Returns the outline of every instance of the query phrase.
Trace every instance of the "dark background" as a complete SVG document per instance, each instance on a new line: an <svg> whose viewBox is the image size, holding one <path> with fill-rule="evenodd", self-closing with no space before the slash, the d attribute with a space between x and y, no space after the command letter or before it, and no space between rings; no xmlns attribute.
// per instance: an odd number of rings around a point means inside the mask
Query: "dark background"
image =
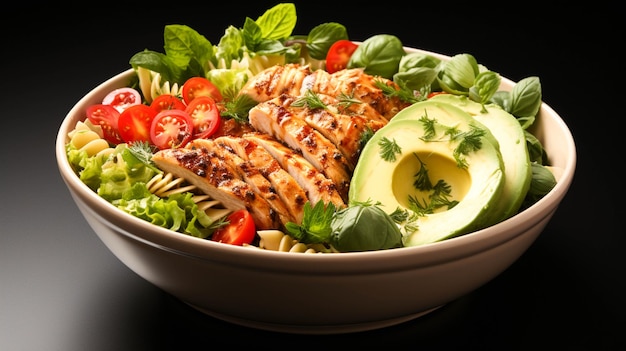
<svg viewBox="0 0 626 351"><path fill-rule="evenodd" d="M161 52L165 24L188 24L216 44L228 25L242 26L246 16L255 19L277 2L168 2L101 2L57 3L16 3L13 10L3 10L0 41L1 136L0 158L0 350L154 350L192 347L282 345L395 347L408 344L413 349L535 349L540 346L567 349L614 350L626 346L621 334L626 324L624 301L626 295L623 221L616 221L623 209L622 152L624 63L621 52L626 38L617 6L598 3L577 7L568 2L555 3L550 11L541 5L524 2L490 5L420 2L406 3L386 0L368 5L353 5L322 1L297 2L298 23L295 33L305 34L317 24L333 21L345 24L352 39L361 41L376 33L396 34L405 45L446 54L469 53L488 68L516 81L532 75L541 78L544 100L569 124L578 147L578 168L570 191L546 230L518 261L490 283L426 316L404 324L370 332L324 336L287 335L238 327L201 314L138 277L108 251L82 218L59 175L54 154L56 132L64 116L83 95L108 78L129 68L128 58L146 48ZM293 296L293 307L323 301L300 301Z"/></svg>

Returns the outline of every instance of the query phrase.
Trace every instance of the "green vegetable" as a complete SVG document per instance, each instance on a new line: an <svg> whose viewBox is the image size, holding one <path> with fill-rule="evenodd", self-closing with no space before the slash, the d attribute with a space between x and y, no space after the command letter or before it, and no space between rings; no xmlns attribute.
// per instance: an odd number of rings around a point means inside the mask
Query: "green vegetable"
<svg viewBox="0 0 626 351"><path fill-rule="evenodd" d="M97 190L98 195L109 201L120 199L128 199L144 197L145 193L141 193L137 197L137 191L132 187L137 183L147 183L156 173L153 169L136 157L125 144L121 144L116 147L114 154L102 165L102 171L100 177L100 185Z"/></svg>
<svg viewBox="0 0 626 351"><path fill-rule="evenodd" d="M303 243L310 244L324 243L328 242L331 232L331 220L336 211L335 206L331 203L326 204L322 201L318 201L313 207L308 201L304 206L304 213L301 225L291 222L286 223L286 229L293 237Z"/></svg>
<svg viewBox="0 0 626 351"><path fill-rule="evenodd" d="M535 162L531 163L532 169L532 176L530 186L522 206L524 208L528 207L538 201L552 190L556 186L557 182L555 177L548 167L542 165Z"/></svg>
<svg viewBox="0 0 626 351"><path fill-rule="evenodd" d="M360 202L349 205L349 207L342 209L336 213L331 222L332 232L330 236L330 243L332 247L341 252L349 252L379 250L403 247L402 234L398 226L391 217L376 204L369 202Z"/></svg>
<svg viewBox="0 0 626 351"><path fill-rule="evenodd" d="M478 64L474 56L465 53L454 55L451 59L440 66L437 78L437 82L443 91L457 95L469 96L471 100L483 104L488 103L500 86L501 78L497 73L489 71L483 66Z"/></svg>
<svg viewBox="0 0 626 351"><path fill-rule="evenodd" d="M412 52L403 56L400 61L398 71L393 77L393 81L401 87L405 89L409 89L422 92L422 96L427 96L430 91L438 88L438 86L433 86L436 82L439 67L441 60L430 55L416 52Z"/></svg>
<svg viewBox="0 0 626 351"><path fill-rule="evenodd" d="M112 201L115 206L128 213L156 225L175 231L201 238L207 238L211 236L215 229L221 225L220 221L215 222L203 211L199 210L197 204L193 201L191 193L182 193L174 194L167 198L161 198L148 192L144 183L137 183L134 185L138 188L143 187L147 193L142 196L127 199L125 198Z"/></svg>
<svg viewBox="0 0 626 351"><path fill-rule="evenodd" d="M348 63L347 68L363 68L365 72L371 75L378 76L392 80L394 74L398 72L399 65L402 57L406 54L402 43L399 38L393 35L385 34L379 34L371 37L362 42L354 52Z"/></svg>
<svg viewBox="0 0 626 351"><path fill-rule="evenodd" d="M322 62L330 46L337 40L348 39L347 30L343 25L334 22L321 24L313 28L307 36L292 35L297 21L295 5L291 3L280 3L269 9L255 20L247 17L242 27L229 26L216 45L188 26L175 24L165 25L164 38L164 53L148 50L140 52L131 57L130 64L136 71L140 68L159 73L164 81L181 86L189 78L195 76L206 77L218 87L226 100L232 100L246 81L264 69L277 64L300 62L310 64L313 68L321 65L318 61ZM148 102L153 98L147 91L142 91ZM140 79L152 79L148 76L140 76ZM139 86L150 86L144 83Z"/></svg>
<svg viewBox="0 0 626 351"><path fill-rule="evenodd" d="M329 245L335 250L341 252L378 250L402 247L402 234L398 226L391 217L376 205L366 202L356 202L345 208L337 210L332 203L325 204L321 201L312 206L307 202L304 207L304 217L301 225L291 222L287 223L286 228L289 234L301 243L310 244L322 244Z"/></svg>

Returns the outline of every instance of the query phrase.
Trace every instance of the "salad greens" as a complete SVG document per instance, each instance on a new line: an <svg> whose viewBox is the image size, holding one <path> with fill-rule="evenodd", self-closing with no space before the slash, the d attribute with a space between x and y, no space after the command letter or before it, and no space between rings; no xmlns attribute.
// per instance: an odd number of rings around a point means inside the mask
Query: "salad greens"
<svg viewBox="0 0 626 351"><path fill-rule="evenodd" d="M337 210L332 203L326 205L322 202L318 202L313 207L307 202L304 208L304 218L301 224L291 222L287 223L286 228L291 235L300 242L310 244L329 244L334 249L340 252L353 252L389 249L403 247L402 234L396 221L376 204L369 202L355 202L344 208Z"/></svg>
<svg viewBox="0 0 626 351"><path fill-rule="evenodd" d="M320 67L330 46L337 40L348 39L347 30L343 25L331 22L318 25L305 36L293 34L297 19L295 5L291 3L281 3L271 8L255 20L247 17L242 27L229 26L217 44L212 43L197 31L185 25L174 24L165 26L164 37L164 54L147 49L134 55L130 60L131 66L136 70L141 69L159 73L163 79L172 84L182 85L189 77L202 76L207 78L217 85L227 100L232 100L246 81L264 69L277 64L304 62Z"/></svg>
<svg viewBox="0 0 626 351"><path fill-rule="evenodd" d="M112 153L100 153L90 156L83 150L77 148L71 143L67 143L66 148L69 162L77 172L81 180L99 195L120 209L137 217L159 226L190 235L202 238L208 238L223 222L215 221L208 216L206 212L199 210L198 206L192 199L193 194L189 192L173 194L165 198L152 194L147 187L148 182L158 173L163 173L153 166L146 157L152 154L147 144L136 143L130 146L123 144L117 145Z"/></svg>
<svg viewBox="0 0 626 351"><path fill-rule="evenodd" d="M306 36L293 34L297 19L295 5L291 3L281 3L269 9L255 20L247 17L241 27L229 26L217 44L212 43L197 31L185 25L175 24L164 26L164 53L146 49L133 55L128 62L138 75L133 85L139 85L145 103L149 103L156 97L151 85L155 83L181 87L188 78L199 76L207 78L218 87L224 98L221 116L242 123L247 122L247 112L257 103L250 98L237 95L247 81L263 70L277 64L296 63L309 65L313 70L324 69L325 59L331 45L339 40L350 39L344 26L336 22L324 23L312 28ZM462 53L445 60L420 52L406 52L400 39L392 35L382 34L372 36L361 43L350 58L346 68L361 68L368 74L393 80L400 89L394 89L380 82L379 87L385 94L397 96L411 103L426 100L430 94L442 92L465 96L483 105L495 103L517 118L526 133L526 140L533 168L533 180L525 204L532 204L548 192L556 182L553 175L544 165L547 161L546 154L539 140L528 131L541 107L541 85L538 77L529 77L518 82L510 92L499 91L501 76L478 63L473 55ZM154 224L206 239L221 223L212 219L193 202L191 193L176 194L163 198L150 193L146 185L150 179L161 172L150 163L151 151L143 145L118 145L111 155L97 154L92 156L68 143L67 149L68 159L86 185L122 210ZM372 203L354 203L344 209L336 209L333 205L320 203L312 207L308 202L304 208L304 218L302 224L288 223L285 229L296 239L306 244L328 243L340 251L356 251L394 248L402 246L402 236L394 218ZM390 140L389 158L395 154ZM310 96L301 103L313 103Z"/></svg>

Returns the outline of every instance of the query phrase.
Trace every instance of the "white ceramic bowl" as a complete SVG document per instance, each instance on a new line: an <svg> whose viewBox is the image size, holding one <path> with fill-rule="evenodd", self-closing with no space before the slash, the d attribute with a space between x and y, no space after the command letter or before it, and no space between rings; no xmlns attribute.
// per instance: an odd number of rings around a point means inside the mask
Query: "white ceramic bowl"
<svg viewBox="0 0 626 351"><path fill-rule="evenodd" d="M85 107L100 102L107 92L126 85L132 69L113 77L92 90L73 107L61 125L56 142L56 155L60 173L79 209L100 239L122 262L144 279L206 314L232 323L266 330L308 334L329 334L369 330L397 324L423 315L480 287L501 273L520 257L540 234L557 209L572 181L576 164L575 144L567 126L553 109L544 103L532 132L542 141L549 156L549 161L558 171L558 184L548 195L528 209L501 223L480 231L428 245L370 252L323 254L299 254L250 249L205 240L167 230L122 212L100 197L81 182L68 163L65 150L67 135L84 116ZM503 88L509 90L513 82L503 78Z"/></svg>

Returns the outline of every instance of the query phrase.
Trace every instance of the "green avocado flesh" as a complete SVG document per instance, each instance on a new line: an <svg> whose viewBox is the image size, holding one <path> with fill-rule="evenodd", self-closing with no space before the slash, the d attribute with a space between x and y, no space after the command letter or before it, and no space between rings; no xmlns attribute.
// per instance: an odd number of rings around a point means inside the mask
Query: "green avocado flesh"
<svg viewBox="0 0 626 351"><path fill-rule="evenodd" d="M363 149L350 185L349 200L358 202L371 201L380 203L382 209L390 214L398 209L406 210L415 215L403 224L405 246L415 246L439 241L489 226L499 210L497 206L505 183L504 165L497 141L488 129L464 111L450 104L425 101L413 105L401 111L384 127L377 131ZM431 185L444 183L447 190L445 200L451 202L452 206L432 207L435 197L432 190L425 190L423 186L426 177ZM476 147L469 151L459 152L470 140ZM389 144L394 145L396 151L391 158Z"/></svg>
<svg viewBox="0 0 626 351"><path fill-rule="evenodd" d="M532 176L532 171L524 131L515 117L493 103L484 106L479 103L469 100L468 97L449 94L439 94L430 99L429 102L446 103L455 106L467 112L475 119L487 127L498 141L505 168L505 184L497 206L502 209L501 213L496 212L491 222L496 223L515 215L518 211L529 189Z"/></svg>

